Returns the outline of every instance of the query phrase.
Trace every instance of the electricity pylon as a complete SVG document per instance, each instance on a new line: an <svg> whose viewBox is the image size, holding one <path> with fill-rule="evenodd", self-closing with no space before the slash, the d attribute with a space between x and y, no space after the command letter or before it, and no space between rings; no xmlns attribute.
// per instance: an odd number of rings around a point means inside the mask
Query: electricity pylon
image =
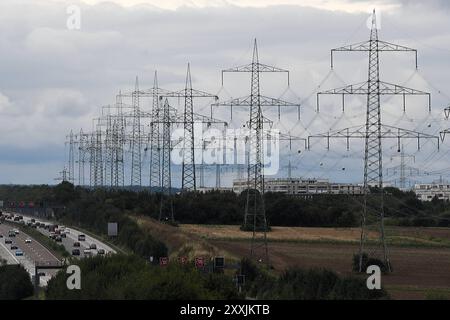
<svg viewBox="0 0 450 320"><path fill-rule="evenodd" d="M182 154L183 158L182 165L182 191L196 191L196 166L194 125L195 120L194 105L194 98L213 98L217 101L219 96L212 94L194 89L193 90L190 67L188 62L185 86L183 90L171 93L165 93L163 97L173 97L184 98L185 103L184 106L184 117L183 121L184 129L183 150Z"/></svg>
<svg viewBox="0 0 450 320"><path fill-rule="evenodd" d="M140 108L139 104L140 100L139 84L138 77L136 77L135 89L132 95L133 119L131 145L131 186L141 186L142 167L141 160L141 119Z"/></svg>
<svg viewBox="0 0 450 320"><path fill-rule="evenodd" d="M268 226L266 216L264 198L264 175L263 152L263 133L264 127L263 107L272 106L282 107L293 106L299 107L299 105L268 97L261 95L260 78L261 73L270 73L279 72L288 74L288 86L289 84L289 71L275 67L266 65L259 62L257 43L256 38L254 42L252 62L249 64L228 69L222 71L222 86L224 73L234 72L251 74L251 84L250 88L251 92L249 96L242 98L237 98L230 101L217 103L213 106L243 106L249 108L249 119L248 123L249 135L249 150L247 160L247 195L244 218L243 229L253 231L250 249L250 256L255 259L269 265L267 237Z"/></svg>
<svg viewBox="0 0 450 320"><path fill-rule="evenodd" d="M172 196L171 173L171 128L172 122L170 118L170 107L167 98L166 98L163 105L162 116L162 125L163 129L162 136L162 152L161 159L162 157L161 186L162 191L160 204L159 221L164 220L165 221L169 220L173 222L174 220L173 201Z"/></svg>
<svg viewBox="0 0 450 320"><path fill-rule="evenodd" d="M70 131L68 145L69 143L69 152L68 171L68 181L74 184L75 180L75 143L73 131Z"/></svg>
<svg viewBox="0 0 450 320"><path fill-rule="evenodd" d="M87 142L87 135L84 134L82 129L80 129L80 131L78 139L79 144L78 145L78 184L81 186L85 186L85 166L86 160Z"/></svg>
<svg viewBox="0 0 450 320"><path fill-rule="evenodd" d="M161 160L160 139L161 111L159 99L159 94L160 90L158 84L157 71L155 71L153 88L152 105L151 117L150 130L150 187L161 187Z"/></svg>
<svg viewBox="0 0 450 320"><path fill-rule="evenodd" d="M399 174L399 185L400 189L404 191L408 188L406 186L407 176L407 171L409 171L409 176L412 176L414 172L417 176L420 172L420 170L416 168L407 165L407 160L411 160L415 163L415 155L410 155L405 153L403 145L402 146L401 151L399 156L395 155L391 157L391 162L395 158L400 158L400 165L386 169L386 175L395 175ZM411 182L409 185L411 186Z"/></svg>
<svg viewBox="0 0 450 320"><path fill-rule="evenodd" d="M429 104L428 108L431 112L431 97L430 93L408 88L402 86L380 81L380 69L379 52L411 52L415 53L417 69L417 50L379 40L375 10L374 9L369 40L364 42L338 48L331 50L331 69L334 65L333 58L333 52L369 52L369 58L368 81L366 82L318 93L317 97L319 112L319 96L323 94L336 95L367 95L367 103L366 123L362 126L348 128L308 137L308 148L310 138L326 138L329 146L329 138L343 138L347 140L347 148L349 148L349 140L353 138L365 139L364 168L364 205L361 217L361 232L359 254L359 271L362 272L362 261L366 240L366 218L370 212L375 213L378 217L383 261L389 271L391 271L391 267L384 229L384 202L382 152L382 139L393 138L398 139L398 147L400 151L400 140L405 138L410 139L417 139L420 150L420 139L437 139L439 148L439 137L385 125L381 122L381 106L380 99L382 95L402 95L405 109L405 95L427 95ZM371 191L379 194L378 208L370 208L368 202L368 196ZM345 110L345 102L343 98L343 110ZM375 188L370 191L370 187Z"/></svg>

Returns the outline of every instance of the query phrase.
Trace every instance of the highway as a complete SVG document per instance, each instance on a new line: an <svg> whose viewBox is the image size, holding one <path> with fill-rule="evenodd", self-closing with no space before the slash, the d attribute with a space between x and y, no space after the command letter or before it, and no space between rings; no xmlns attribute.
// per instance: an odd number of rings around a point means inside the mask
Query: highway
<svg viewBox="0 0 450 320"><path fill-rule="evenodd" d="M0 234L4 236L0 240L0 257L6 260L8 264L22 264L32 277L35 275L35 265L53 265L61 263L59 259L43 245L28 235L21 231L14 237L10 238L17 247L23 252L23 256L15 256L16 250L11 250L11 244L5 244L5 239L9 239L8 234L10 230L17 229L17 222L13 222L7 220L0 225ZM117 252L106 244L97 239L85 234L85 241L79 241L79 236L84 233L69 227L64 227L67 230L66 237L62 237L62 241L60 242L71 255L73 249L80 249L80 255L71 257L80 259L88 256L97 255L100 249L104 250L105 254L114 254ZM27 225L34 218L36 223L44 223L48 225L59 225L59 223L33 217L23 216L23 222ZM57 274L58 269L53 270L45 270L45 275L40 277L40 285L45 286L53 275ZM35 229L46 236L50 236L50 230L39 227ZM77 241L81 245L78 247L73 247ZM97 249L89 249L94 243ZM88 254L84 254L84 250L89 250ZM32 240L30 242L25 240Z"/></svg>
<svg viewBox="0 0 450 320"><path fill-rule="evenodd" d="M28 235L22 232L11 238L8 237L8 232L15 228L14 224L6 223L2 223L0 226L0 232L3 236L0 240L1 254L4 259L7 259L8 263L15 264L21 263L31 276L35 276L35 265L48 265L59 264L61 261L43 245ZM5 244L5 239L11 239L13 243L23 252L23 256L15 256L16 250L11 250L11 244ZM40 280L45 284L56 272L56 270L49 270ZM31 243L26 243L26 240L31 240Z"/></svg>
<svg viewBox="0 0 450 320"><path fill-rule="evenodd" d="M62 238L62 242L61 243L66 249L69 253L72 253L72 250L75 249L73 245L75 242L79 242L80 246L79 248L81 253L79 257L81 258L85 257L84 250L90 248L91 244L95 244L97 249L93 250L90 250L92 255L98 254L98 249L103 249L105 252L105 254L114 254L117 252L106 244L98 240L75 229L68 227L64 228L70 232L66 234L66 238ZM24 219L25 223L31 222L31 219L35 219L35 222L57 225L61 226L59 223L38 218L24 216L23 221ZM45 235L49 237L50 233L48 230L41 228L36 229ZM84 234L85 236L85 241L79 241L78 236Z"/></svg>

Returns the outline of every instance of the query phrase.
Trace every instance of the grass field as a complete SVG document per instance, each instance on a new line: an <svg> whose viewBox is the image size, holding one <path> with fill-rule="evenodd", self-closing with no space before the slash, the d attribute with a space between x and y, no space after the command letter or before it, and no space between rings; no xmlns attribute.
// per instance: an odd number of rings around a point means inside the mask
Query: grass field
<svg viewBox="0 0 450 320"><path fill-rule="evenodd" d="M391 260L394 270L392 274L383 276L382 283L394 299L450 299L450 229L440 228L409 228L389 227L387 231L389 242ZM290 266L298 266L304 268L327 268L333 270L342 275L350 275L352 258L354 253L358 252L359 229L273 227L268 236L270 260L276 271L280 272ZM250 233L240 231L238 226L181 225L177 227L162 225L148 218L137 218L138 222L154 235L168 244L172 255L187 254L191 257L201 255L207 256L224 255L229 259L237 259L248 254ZM370 230L369 237L372 241L378 238L378 233Z"/></svg>

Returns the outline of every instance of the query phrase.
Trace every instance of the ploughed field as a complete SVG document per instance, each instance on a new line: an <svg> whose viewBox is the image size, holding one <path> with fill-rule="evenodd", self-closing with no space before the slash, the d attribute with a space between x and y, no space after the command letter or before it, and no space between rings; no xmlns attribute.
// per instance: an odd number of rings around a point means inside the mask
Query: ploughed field
<svg viewBox="0 0 450 320"><path fill-rule="evenodd" d="M382 276L382 283L394 299L423 299L450 298L450 229L442 228L416 228L388 227L387 232L391 261L394 273ZM276 271L281 271L290 266L298 266L304 268L325 268L333 270L342 275L352 275L351 264L353 255L359 251L359 228L308 228L286 227L272 227L272 231L268 235L270 260ZM240 231L238 226L180 225L178 228L159 224L147 218L139 218L140 222L148 227L151 233L157 224L161 234L169 235L179 234L172 237L181 237L183 241L174 241L170 252L184 253L187 245L191 250L189 255L208 254L215 255L220 254L236 259L249 254L249 241L251 233ZM378 232L371 230L368 235L370 249L370 241L375 241L378 237Z"/></svg>

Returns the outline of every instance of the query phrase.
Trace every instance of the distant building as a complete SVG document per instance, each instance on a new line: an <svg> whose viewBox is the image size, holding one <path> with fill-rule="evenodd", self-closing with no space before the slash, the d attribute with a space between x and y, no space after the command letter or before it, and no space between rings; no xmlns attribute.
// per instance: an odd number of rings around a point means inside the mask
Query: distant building
<svg viewBox="0 0 450 320"><path fill-rule="evenodd" d="M440 200L450 200L450 184L440 183L432 183L430 184L416 184L413 190L419 200L424 201L431 201L435 196Z"/></svg>
<svg viewBox="0 0 450 320"><path fill-rule="evenodd" d="M205 193L213 191L228 192L234 191L233 190L233 188L229 187L222 187L218 188L212 187L197 187L197 189L196 190L201 193Z"/></svg>
<svg viewBox="0 0 450 320"><path fill-rule="evenodd" d="M295 195L303 195L340 194L346 194L359 195L363 194L363 185L340 183L332 183L327 180L323 179L283 178L265 178L265 192L271 192ZM240 193L247 189L247 179L239 179L233 181L233 192Z"/></svg>

